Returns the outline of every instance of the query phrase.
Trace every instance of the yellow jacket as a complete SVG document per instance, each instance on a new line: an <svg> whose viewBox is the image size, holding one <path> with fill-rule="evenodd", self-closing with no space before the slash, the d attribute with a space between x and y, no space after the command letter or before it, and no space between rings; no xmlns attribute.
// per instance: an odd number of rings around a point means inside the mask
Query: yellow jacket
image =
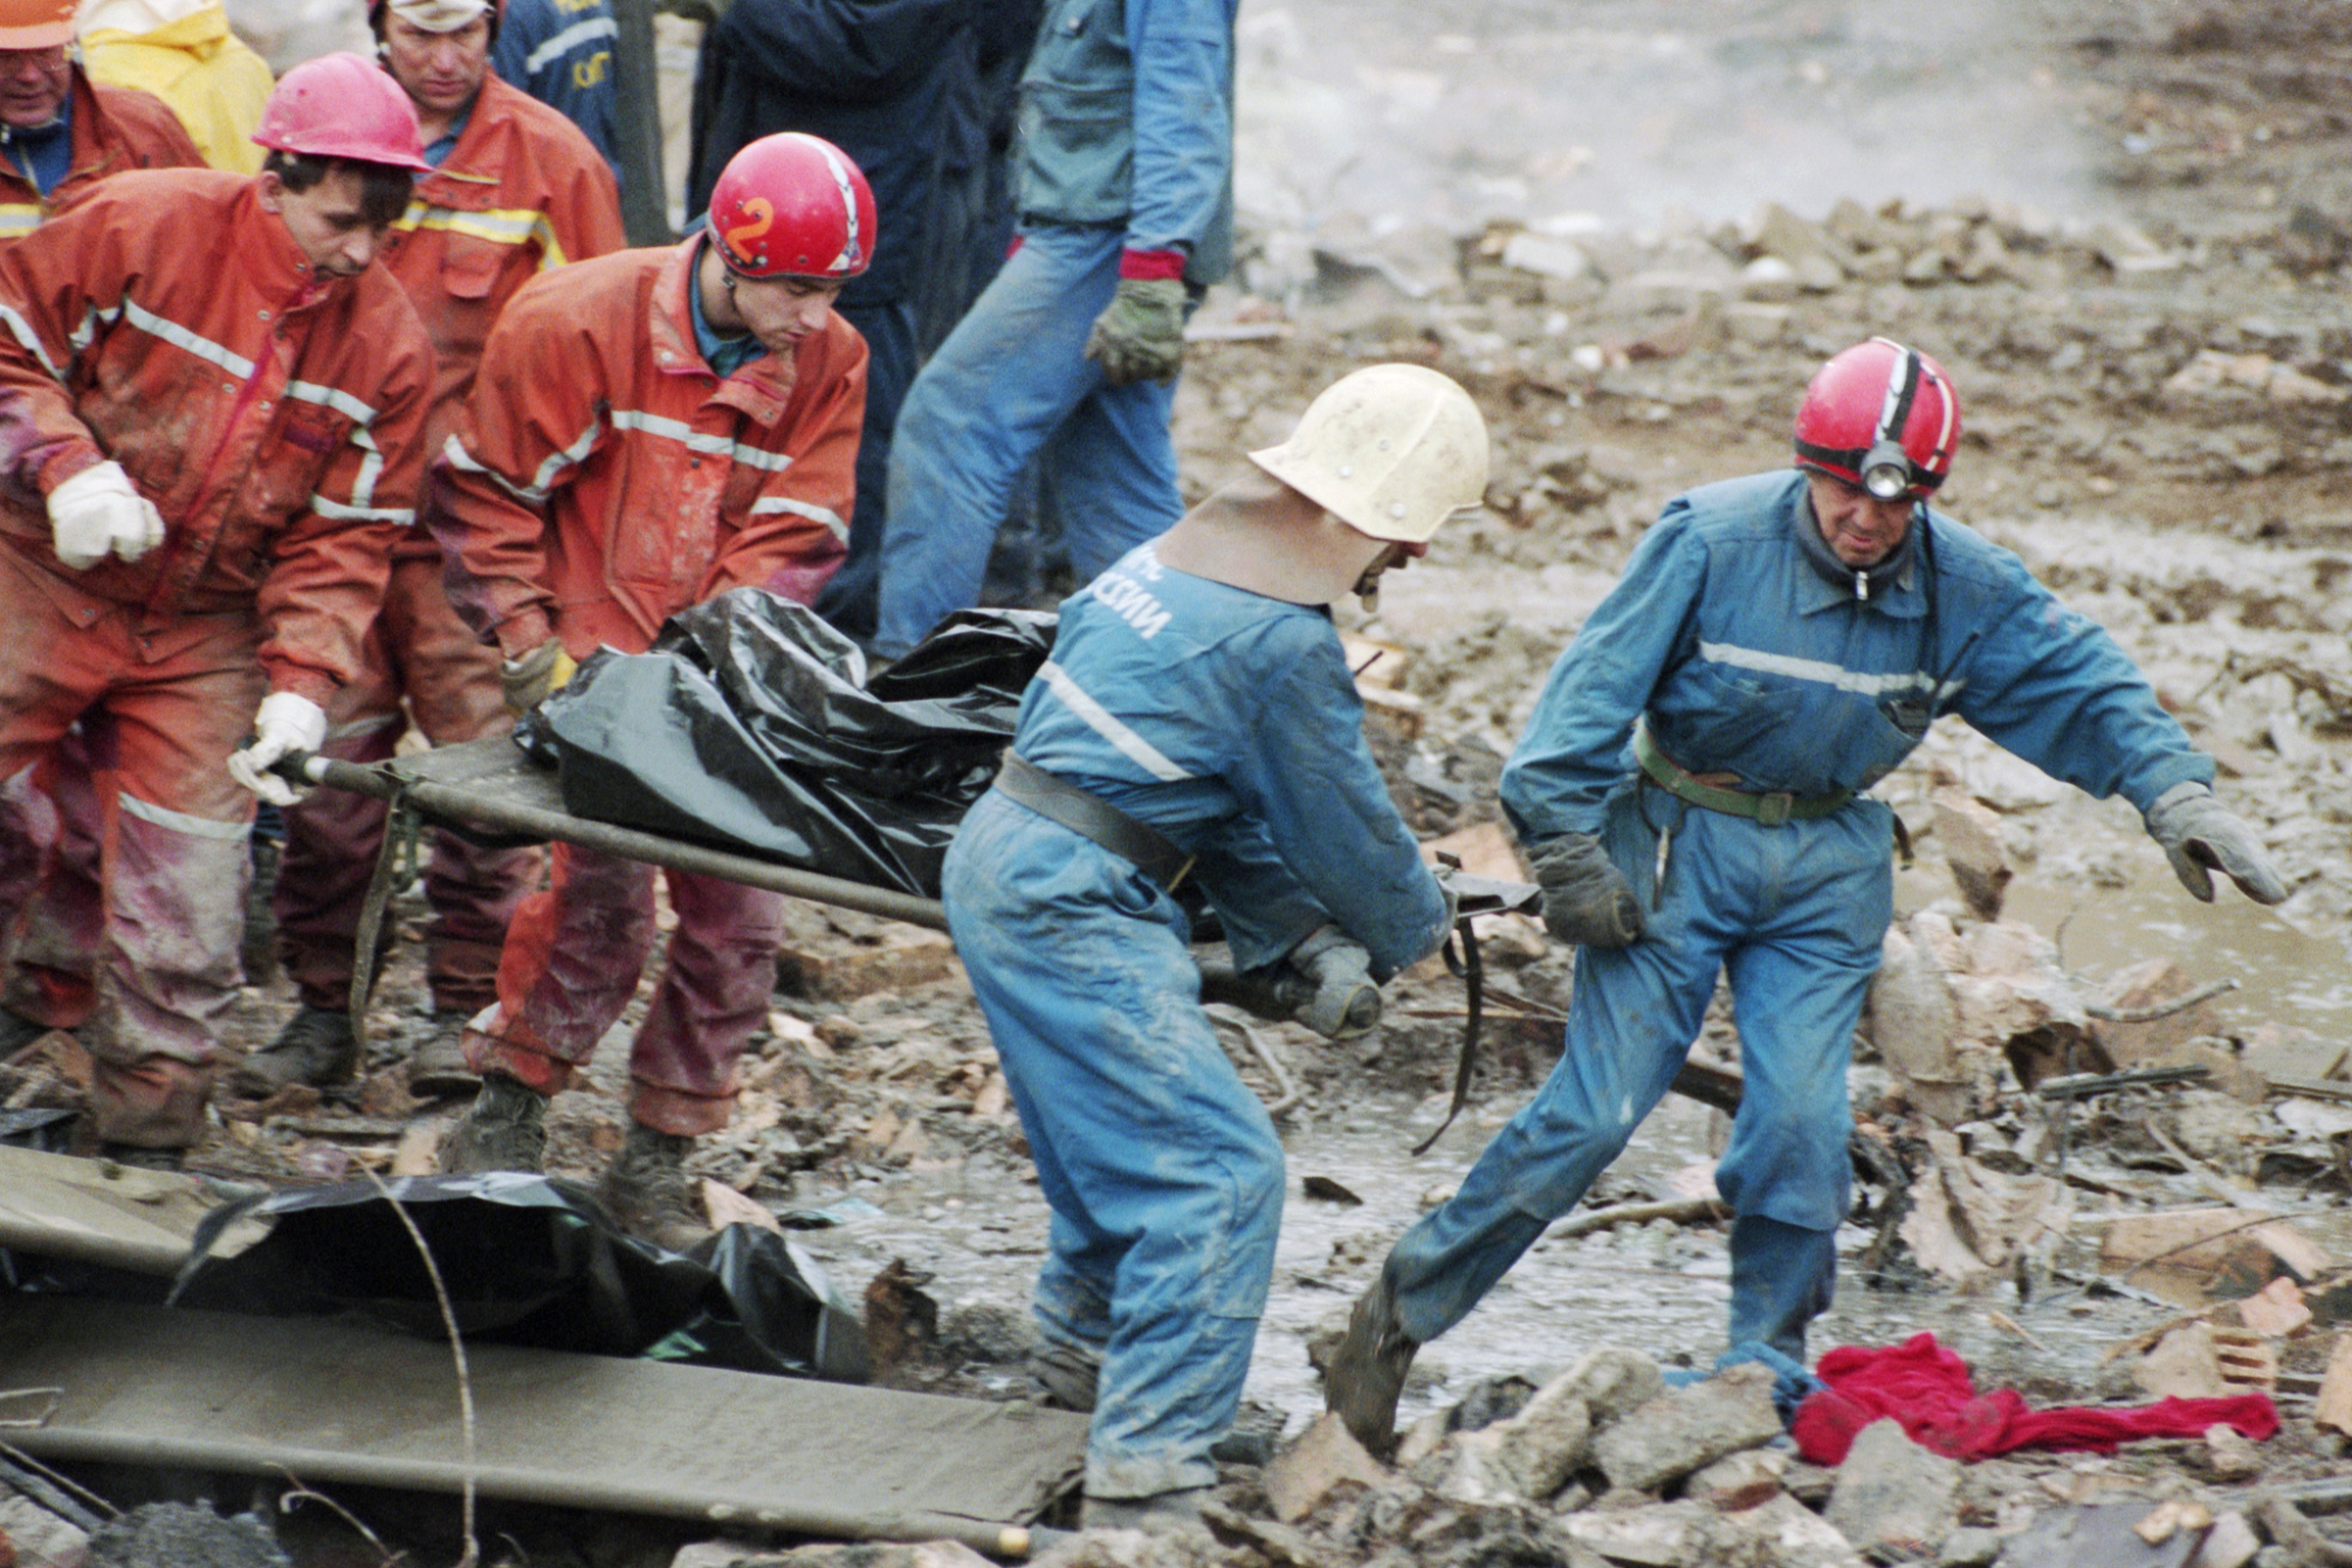
<svg viewBox="0 0 2352 1568"><path fill-rule="evenodd" d="M188 16L142 32L100 24L82 35L84 62L90 75L101 82L143 90L161 98L176 115L209 164L216 168L245 173L258 172L265 154L250 138L272 87L271 72L260 56L231 33L223 7L216 0ZM107 23L111 7L95 6L91 22Z"/></svg>

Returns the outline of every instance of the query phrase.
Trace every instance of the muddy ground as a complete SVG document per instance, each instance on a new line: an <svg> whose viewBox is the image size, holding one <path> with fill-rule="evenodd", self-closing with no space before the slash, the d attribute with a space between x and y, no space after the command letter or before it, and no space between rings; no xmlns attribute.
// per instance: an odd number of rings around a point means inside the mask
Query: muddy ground
<svg viewBox="0 0 2352 1568"><path fill-rule="evenodd" d="M1404 7L1245 7L1244 270L1204 310L1177 403L1187 494L1201 494L1287 428L1312 392L1359 363L1430 363L1472 388L1497 438L1489 506L1343 625L1401 650L1412 716L1379 729L1396 799L1428 837L1494 820L1493 785L1549 665L1668 496L1692 484L1783 464L1796 395L1826 354L1881 331L1936 354L1962 389L1967 436L1941 507L2006 546L2123 643L2224 769L2219 792L2263 832L2294 893L2277 912L2181 895L2130 808L2058 786L1948 719L1883 789L1921 852L1898 885L1905 916L1950 897L1929 795L1954 783L1991 808L2013 868L2007 914L2040 932L2086 993L2132 963L2169 957L2189 982L2237 980L2207 1016L2217 1051L2352 1028L2352 331L2343 310L2352 245L2352 22L2326 5L2080 4L1952 8L1921 33L1905 8L1806 3L1658 9L1618 0L1577 8L1493 0L1451 8L1438 33ZM705 1141L701 1169L771 1208L823 1212L803 1241L854 1295L893 1260L919 1271L941 1326L889 1375L905 1386L1019 1396L1026 1291L1047 1221L971 995L946 955L900 928L808 910L734 1130ZM1469 1110L1424 1158L1406 1153L1441 1117L1462 1004L1460 986L1432 970L1400 982L1377 1036L1337 1047L1291 1027L1256 1026L1298 1097L1283 1117L1294 1186L1244 1424L1294 1436L1321 1405L1304 1346L1366 1284L1390 1241L1458 1177L1557 1054L1555 1025L1497 1019ZM1866 1185L1838 1300L1813 1343L1883 1345L1929 1328L1995 1383L2050 1403L2144 1398L2115 1348L2183 1310L2104 1271L2089 1224L1962 1291L1896 1249L1867 1280L1860 1265L1889 1194ZM1721 1349L1728 1272L1720 1224L1659 1222L1541 1244L1467 1322L1419 1357L1406 1421L1500 1375L1530 1377L1603 1346L1703 1366ZM2343 1133L2281 1122L2276 1099L2175 1086L2108 1096L2075 1108L2069 1169L2078 1215L2226 1201L2286 1213L2337 1264L2352 1257ZM340 1105L233 1112L200 1161L227 1173L288 1179L390 1161L405 1104L381 1076L362 1106L379 1135L339 1135ZM1703 1195L1720 1116L1670 1098L1588 1205ZM2191 1485L2190 1445L2150 1444L2111 1461L2013 1456L1974 1483L1971 1523L1998 1524L2102 1467L2162 1490ZM2282 1434L2264 1449L2278 1480L2341 1471L2344 1442L2309 1420L2326 1334L2280 1341ZM619 1138L625 1048L617 1031L587 1089L558 1102L555 1167L586 1176ZM2014 1084L1965 1131L1972 1153L2032 1171L2042 1112ZM1489 943L1498 981L1539 1005L1565 1002L1570 964L1523 927ZM1856 1109L1919 1158L1921 1117L1864 1041ZM422 1024L412 939L378 997L379 1066ZM532 1563L662 1561L660 1544L572 1530L535 1541ZM1827 275L1757 259L1814 243L1750 219L1762 198L1786 202L1833 262ZM235 1037L265 1041L292 1007L282 986L248 991ZM1287 1087L1234 1024L1236 1061L1271 1101ZM1737 1036L1719 1016L1701 1052L1736 1063ZM1356 1201L1306 1197L1308 1177L1332 1180Z"/></svg>

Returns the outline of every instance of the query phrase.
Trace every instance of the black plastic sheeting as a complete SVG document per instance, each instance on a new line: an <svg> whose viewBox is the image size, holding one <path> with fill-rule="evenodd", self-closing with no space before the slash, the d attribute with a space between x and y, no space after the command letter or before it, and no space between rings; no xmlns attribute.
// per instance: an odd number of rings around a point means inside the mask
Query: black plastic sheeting
<svg viewBox="0 0 2352 1568"><path fill-rule="evenodd" d="M867 682L860 650L805 607L743 587L670 617L651 651L636 656L602 649L583 662L567 686L527 717L516 738L535 759L560 766L564 808L579 816L751 855L862 883L936 899L944 855L964 812L988 787L1015 725L1022 692L1050 654L1057 618L1050 612L970 610L953 617L891 668Z"/></svg>
<svg viewBox="0 0 2352 1568"><path fill-rule="evenodd" d="M428 1338L446 1336L438 1299L416 1247L387 1199L397 1200L430 1249L461 1335L466 1340L597 1354L652 1358L747 1371L862 1383L869 1372L863 1328L817 1264L786 1238L756 1226L728 1225L684 1254L666 1251L620 1232L581 1188L527 1172L357 1182L261 1195L208 1214L172 1292L172 1305L269 1316L356 1315ZM253 1220L267 1223L268 1235L228 1256L213 1255L223 1236Z"/></svg>

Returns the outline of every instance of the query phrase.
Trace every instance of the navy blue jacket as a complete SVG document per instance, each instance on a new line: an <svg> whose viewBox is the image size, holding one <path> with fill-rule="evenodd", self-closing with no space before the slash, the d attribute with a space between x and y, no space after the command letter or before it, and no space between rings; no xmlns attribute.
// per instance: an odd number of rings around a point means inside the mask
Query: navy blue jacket
<svg viewBox="0 0 2352 1568"><path fill-rule="evenodd" d="M844 290L843 305L854 310L921 296L920 270L932 262L941 181L952 153L979 142L985 131L958 122L978 114L976 19L987 0L736 0L707 34L698 63L687 199L689 218L706 211L713 182L735 151L760 136L790 129L818 135L838 145L860 167L875 194L878 231L872 265Z"/></svg>
<svg viewBox="0 0 2352 1568"><path fill-rule="evenodd" d="M500 77L559 111L578 125L620 179L616 91L612 66L618 30L609 0L510 0L494 45L493 66Z"/></svg>

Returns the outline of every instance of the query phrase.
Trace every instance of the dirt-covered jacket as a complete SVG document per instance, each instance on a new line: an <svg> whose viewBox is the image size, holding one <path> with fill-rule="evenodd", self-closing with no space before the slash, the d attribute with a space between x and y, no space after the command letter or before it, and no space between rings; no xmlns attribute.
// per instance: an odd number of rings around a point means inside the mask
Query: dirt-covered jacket
<svg viewBox="0 0 2352 1568"><path fill-rule="evenodd" d="M67 175L45 197L11 159L0 159L0 244L23 238L51 217L69 210L88 196L105 177L131 170L205 167L202 156L172 110L150 93L94 82L77 63L72 66L69 98L71 151Z"/></svg>
<svg viewBox="0 0 2352 1568"><path fill-rule="evenodd" d="M0 540L59 583L61 598L141 607L158 624L184 613L259 612L269 633L260 654L274 686L322 702L355 668L360 640L382 599L391 543L413 521L420 428L432 379L431 349L403 290L380 267L344 280L318 278L281 219L261 207L257 179L205 169L125 172L0 254ZM166 520L166 541L133 564L112 559L78 572L56 558L44 500L61 482L112 458Z"/></svg>
<svg viewBox="0 0 2352 1568"><path fill-rule="evenodd" d="M424 451L435 454L456 427L458 406L469 390L493 322L520 287L543 270L619 250L625 245L615 187L610 171L587 137L564 116L493 75L486 75L457 144L439 168L417 178L409 208L395 223L383 260L406 288L433 342L438 364Z"/></svg>
<svg viewBox="0 0 2352 1568"><path fill-rule="evenodd" d="M808 603L838 566L845 549L864 403L867 352L861 336L837 315L800 344L791 360L763 354L722 380L697 348L688 298L702 238L668 248L632 250L547 272L522 288L495 326L457 429L431 466L423 519L443 547L450 598L462 615L512 659L557 635L576 659L603 645L642 652L668 614L731 587L753 585Z"/></svg>

